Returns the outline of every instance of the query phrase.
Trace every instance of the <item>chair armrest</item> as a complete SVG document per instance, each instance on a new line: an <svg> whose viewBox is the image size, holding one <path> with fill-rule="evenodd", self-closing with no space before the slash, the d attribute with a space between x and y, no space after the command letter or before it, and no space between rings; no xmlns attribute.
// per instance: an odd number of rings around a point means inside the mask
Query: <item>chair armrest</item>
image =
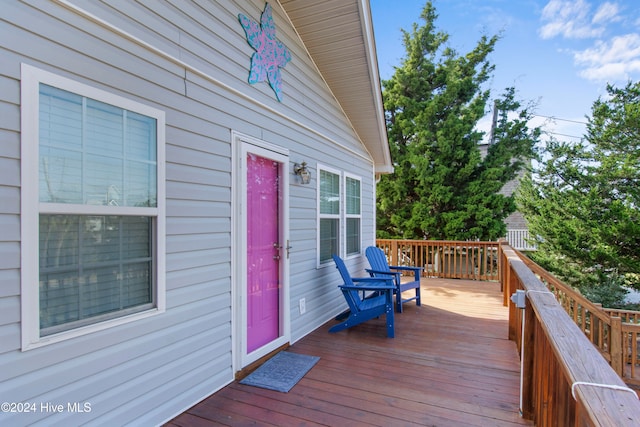
<svg viewBox="0 0 640 427"><path fill-rule="evenodd" d="M420 271L424 270L424 267L403 266L390 266L390 269L402 270L413 271Z"/></svg>
<svg viewBox="0 0 640 427"><path fill-rule="evenodd" d="M357 287L362 289L364 286L358 283L371 284L374 286L378 286L380 284L385 284L389 283L393 284L393 278L373 277L363 277L359 278L352 278L352 280Z"/></svg>
<svg viewBox="0 0 640 427"><path fill-rule="evenodd" d="M392 285L385 285L381 284L377 285L373 284L368 284L370 285L362 286L358 285L354 286L346 285L339 285L339 288L343 289L347 289L359 291L368 290L375 291L388 290L393 291L396 287Z"/></svg>
<svg viewBox="0 0 640 427"><path fill-rule="evenodd" d="M421 273L424 269L423 267L403 266L390 266L390 269L397 270L398 275L402 271L409 271L413 272L416 281L420 280Z"/></svg>
<svg viewBox="0 0 640 427"><path fill-rule="evenodd" d="M401 273L399 272L386 271L370 269L366 269L367 272L371 274L371 273L376 274L383 274L396 276Z"/></svg>

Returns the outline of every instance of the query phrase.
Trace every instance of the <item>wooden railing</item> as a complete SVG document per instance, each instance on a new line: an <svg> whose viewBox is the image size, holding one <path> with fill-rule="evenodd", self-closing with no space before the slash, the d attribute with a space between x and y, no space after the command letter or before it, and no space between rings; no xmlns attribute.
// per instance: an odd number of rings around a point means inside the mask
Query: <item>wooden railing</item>
<svg viewBox="0 0 640 427"><path fill-rule="evenodd" d="M507 231L506 240L510 246L518 250L523 251L532 251L536 250L536 245L529 243L530 234L528 229L511 229Z"/></svg>
<svg viewBox="0 0 640 427"><path fill-rule="evenodd" d="M428 277L469 279L476 280L498 280L498 263L499 259L498 252L499 246L498 242L460 241L407 240L379 239L375 242L385 253L391 265L406 265L424 267L424 275Z"/></svg>
<svg viewBox="0 0 640 427"><path fill-rule="evenodd" d="M608 314L613 317L620 317L622 322L634 324L640 324L640 312L638 311L626 310L620 309L604 308L603 310Z"/></svg>
<svg viewBox="0 0 640 427"><path fill-rule="evenodd" d="M555 296L557 300L574 322L608 362L617 374L628 384L640 386L640 359L638 350L640 331L640 312L635 311L604 308L600 305L592 303L578 292L561 281L527 257L519 255L522 260L546 286Z"/></svg>
<svg viewBox="0 0 640 427"><path fill-rule="evenodd" d="M618 357L620 361L617 366L619 366L620 374L625 382L640 386L640 326L640 312L636 311L612 309L606 308L604 310L612 319L620 319L621 323L620 328L621 341L622 343L620 347L621 352Z"/></svg>
<svg viewBox="0 0 640 427"><path fill-rule="evenodd" d="M500 250L500 279L503 285L505 303L509 308L509 337L517 343L522 362L521 412L524 418L532 419L537 426L640 426L640 402L636 393L625 384L618 372L632 371L638 362L636 346L637 332L626 328L639 325L622 324L620 317L612 316L565 285L507 245L501 245ZM518 290L524 291L524 309L517 308L509 299Z"/></svg>
<svg viewBox="0 0 640 427"><path fill-rule="evenodd" d="M640 426L640 403L635 392L626 385L640 385L640 358L638 348L640 340L640 313L632 311L607 309L593 303L505 243L487 242L431 241L377 239L377 246L383 249L392 265L409 265L425 267L424 275L430 277L482 280L500 280L504 294L504 302L509 308L509 337L516 342L522 359L522 376L521 409L523 417L534 420L537 426L557 425L594 426ZM525 292L525 310L516 308L509 297L519 289Z"/></svg>

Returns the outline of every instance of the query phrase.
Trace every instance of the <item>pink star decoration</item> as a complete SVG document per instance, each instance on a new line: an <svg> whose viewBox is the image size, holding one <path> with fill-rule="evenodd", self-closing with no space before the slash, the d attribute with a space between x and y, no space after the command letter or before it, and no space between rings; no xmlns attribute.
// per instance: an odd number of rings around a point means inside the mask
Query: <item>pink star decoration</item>
<svg viewBox="0 0 640 427"><path fill-rule="evenodd" d="M261 16L260 24L251 20L242 14L238 15L239 20L245 31L248 43L256 52L252 55L250 72L248 81L251 84L267 80L275 93L278 101L282 101L282 81L280 69L284 67L291 59L291 55L286 46L276 39L275 32L275 25L272 16L272 8L267 2Z"/></svg>

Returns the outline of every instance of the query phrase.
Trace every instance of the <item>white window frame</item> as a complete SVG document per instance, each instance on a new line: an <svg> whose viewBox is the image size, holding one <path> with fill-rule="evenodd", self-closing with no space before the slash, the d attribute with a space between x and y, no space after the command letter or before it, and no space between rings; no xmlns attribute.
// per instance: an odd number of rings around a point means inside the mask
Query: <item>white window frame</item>
<svg viewBox="0 0 640 427"><path fill-rule="evenodd" d="M165 284L165 140L165 115L163 111L23 63L21 67L21 287L21 309L22 347L23 351L110 328L164 312L166 307ZM113 211L103 206L39 203L39 87L41 83L156 119L157 207L118 207ZM92 215L136 215L154 218L153 237L153 308L50 335L40 336L39 288L39 217L41 213Z"/></svg>
<svg viewBox="0 0 640 427"><path fill-rule="evenodd" d="M363 242L362 235L362 178L359 176L346 172L345 171L343 179L343 188L342 190L344 202L343 206L344 218L344 231L343 236L345 257L350 258L360 256L362 253ZM351 179L360 182L359 209L359 214L349 214L347 211L347 179ZM359 235L360 243L358 252L350 253L347 252L347 233L348 229L347 224L349 218L355 218L359 219Z"/></svg>
<svg viewBox="0 0 640 427"><path fill-rule="evenodd" d="M337 236L338 240L338 254L336 255L342 256L343 250L343 218L344 190L342 182L342 171L319 164L318 164L316 169L318 174L317 183L317 256L317 268L320 268L333 265L332 260L321 260L321 253L320 224L322 219L338 219L338 232ZM339 212L336 214L325 214L321 213L320 205L321 197L321 170L332 174L337 175L340 183L339 188L339 199L340 197Z"/></svg>

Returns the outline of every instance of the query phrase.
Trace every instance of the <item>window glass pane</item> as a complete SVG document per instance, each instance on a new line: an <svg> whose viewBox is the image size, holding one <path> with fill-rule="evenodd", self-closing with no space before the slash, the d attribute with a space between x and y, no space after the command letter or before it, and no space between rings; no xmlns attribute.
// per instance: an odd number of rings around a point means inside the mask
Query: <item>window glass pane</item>
<svg viewBox="0 0 640 427"><path fill-rule="evenodd" d="M126 167L127 173L124 192L127 196L127 206L157 206L156 183L156 123L155 119L131 112L127 112L127 135L126 154L127 160Z"/></svg>
<svg viewBox="0 0 640 427"><path fill-rule="evenodd" d="M156 159L156 120L150 117L144 116L127 110L126 115L126 127L127 143L125 147L127 158L138 160L146 160L155 163Z"/></svg>
<svg viewBox="0 0 640 427"><path fill-rule="evenodd" d="M124 186L124 192L127 196L127 206L148 207L152 207L157 206L157 198L155 190L156 174L156 169L155 164L144 162L135 162L131 161L126 163L128 174Z"/></svg>
<svg viewBox="0 0 640 427"><path fill-rule="evenodd" d="M59 89L44 85L40 85L39 120L39 135L40 139L39 162L40 201L55 203L82 203L81 179L82 117L82 97Z"/></svg>
<svg viewBox="0 0 640 427"><path fill-rule="evenodd" d="M40 325L43 336L109 318L122 310L133 308L140 310L146 309L153 302L152 281L152 219L145 217L111 216L44 215L40 217L40 240L39 244L40 258Z"/></svg>
<svg viewBox="0 0 640 427"><path fill-rule="evenodd" d="M51 272L45 275L41 273L40 278L40 321L41 335L47 335L47 333L42 333L42 329L75 321L79 319L79 304L77 304L79 296L78 276L65 271L58 273Z"/></svg>
<svg viewBox="0 0 640 427"><path fill-rule="evenodd" d="M346 250L347 254L353 254L360 253L360 218L346 218Z"/></svg>
<svg viewBox="0 0 640 427"><path fill-rule="evenodd" d="M339 219L320 219L320 262L324 262L332 260L332 254L339 254Z"/></svg>
<svg viewBox="0 0 640 427"><path fill-rule="evenodd" d="M50 203L74 203L78 204L83 203L82 186L82 156L80 152L71 150L41 146L39 152L39 201Z"/></svg>
<svg viewBox="0 0 640 427"><path fill-rule="evenodd" d="M86 110L84 120L84 147L86 152L99 155L113 158L122 159L123 155L124 139L124 125L123 110L117 107L87 98L86 98Z"/></svg>
<svg viewBox="0 0 640 427"><path fill-rule="evenodd" d="M156 119L91 99L82 97L45 85L40 85L40 197L41 202L120 206L157 206L156 171Z"/></svg>
<svg viewBox="0 0 640 427"><path fill-rule="evenodd" d="M82 112L83 108L81 96L42 84L40 85L39 108L39 130L40 146L46 146L59 147L71 150L79 151L82 146Z"/></svg>
<svg viewBox="0 0 640 427"><path fill-rule="evenodd" d="M320 170L320 214L340 214L340 176L326 171Z"/></svg>
<svg viewBox="0 0 640 427"><path fill-rule="evenodd" d="M123 189L123 167L122 160L108 157L89 154L85 154L85 170L83 183L85 193L84 200L84 204L95 205L125 206L122 191Z"/></svg>
<svg viewBox="0 0 640 427"><path fill-rule="evenodd" d="M360 181L349 177L346 177L346 213L349 214L360 215L360 199L361 195L360 190Z"/></svg>
<svg viewBox="0 0 640 427"><path fill-rule="evenodd" d="M62 270L70 268L76 268L79 262L80 243L80 221L78 216L49 215L41 215L40 220L39 256L40 262L40 269L53 269Z"/></svg>
<svg viewBox="0 0 640 427"><path fill-rule="evenodd" d="M88 280L82 281L79 290L79 314L80 318L86 318L116 311L120 309L120 287L118 281L118 275L114 274L114 270L109 267L96 267L84 269L84 276Z"/></svg>

